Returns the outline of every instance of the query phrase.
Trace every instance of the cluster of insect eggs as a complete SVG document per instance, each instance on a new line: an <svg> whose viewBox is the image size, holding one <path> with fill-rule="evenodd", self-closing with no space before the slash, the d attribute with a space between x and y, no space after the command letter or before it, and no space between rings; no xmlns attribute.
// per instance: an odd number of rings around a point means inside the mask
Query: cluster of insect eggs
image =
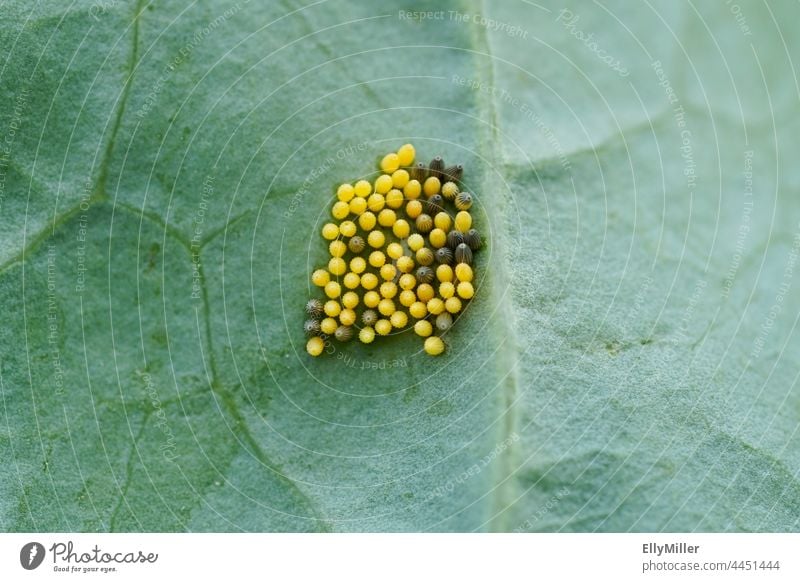
<svg viewBox="0 0 800 582"><path fill-rule="evenodd" d="M467 301L474 296L473 254L482 246L481 236L472 226L473 195L459 188L464 168L460 165L447 167L441 157L436 157L427 165L414 162L416 152L410 143L381 158L381 173L373 183L363 180L339 186L330 214L335 221L324 225L320 234L328 243L330 258L326 267L312 272L312 283L323 291L325 299L310 299L305 306L308 318L303 327L309 338L306 349L313 357L321 354L329 337L345 343L356 337L366 345L377 338L406 328L412 318L414 332L424 339L424 351L433 356L443 353L445 345L440 335L449 329ZM447 210L449 205L454 206L454 214Z"/></svg>

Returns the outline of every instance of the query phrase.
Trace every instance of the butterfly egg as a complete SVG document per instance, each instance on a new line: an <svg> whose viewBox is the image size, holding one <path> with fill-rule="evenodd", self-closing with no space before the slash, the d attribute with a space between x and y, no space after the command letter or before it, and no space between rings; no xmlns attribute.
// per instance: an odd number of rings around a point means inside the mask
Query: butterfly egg
<svg viewBox="0 0 800 582"><path fill-rule="evenodd" d="M347 245L343 241L339 240L333 240L329 245L329 252L332 257L342 257L346 253L347 249Z"/></svg>
<svg viewBox="0 0 800 582"><path fill-rule="evenodd" d="M324 308L325 314L329 317L333 318L338 317L341 312L341 306L338 301L331 299L325 303Z"/></svg>
<svg viewBox="0 0 800 582"><path fill-rule="evenodd" d="M431 249L427 247L423 247L416 251L415 257L417 263L425 267L430 266L434 261L434 253ZM431 275L432 278L432 272Z"/></svg>
<svg viewBox="0 0 800 582"><path fill-rule="evenodd" d="M395 188L391 190L387 193L385 198L386 206L392 209L397 209L401 208L404 202L405 198L404 193L400 190Z"/></svg>
<svg viewBox="0 0 800 582"><path fill-rule="evenodd" d="M343 325L337 328L334 333L334 337L341 342L347 342L351 340L353 336L353 331L352 327Z"/></svg>
<svg viewBox="0 0 800 582"><path fill-rule="evenodd" d="M472 195L467 192L461 192L456 195L454 203L458 210L469 210L471 207L473 202Z"/></svg>
<svg viewBox="0 0 800 582"><path fill-rule="evenodd" d="M354 192L356 197L366 198L368 196L372 193L372 186L369 181L365 180L358 180L354 186Z"/></svg>
<svg viewBox="0 0 800 582"><path fill-rule="evenodd" d="M381 278L385 281L393 281L397 274L397 270L396 266L390 263L388 263L383 265L380 269L380 274Z"/></svg>
<svg viewBox="0 0 800 582"><path fill-rule="evenodd" d="M429 163L429 171L431 176L441 180L444 171L445 165L443 160L441 156L437 156Z"/></svg>
<svg viewBox="0 0 800 582"><path fill-rule="evenodd" d="M469 212L461 210L457 213L454 222L455 228L462 233L467 233L470 229L472 225L472 218Z"/></svg>
<svg viewBox="0 0 800 582"><path fill-rule="evenodd" d="M455 285L451 282L442 282L439 286L439 294L442 298L447 299L454 296L455 292Z"/></svg>
<svg viewBox="0 0 800 582"><path fill-rule="evenodd" d="M322 315L323 311L323 306L322 302L318 299L310 299L306 304L305 309L308 315L314 317L318 317Z"/></svg>
<svg viewBox="0 0 800 582"><path fill-rule="evenodd" d="M444 312L437 316L435 320L435 324L438 331L443 332L448 330L452 326L453 322L452 317L450 313Z"/></svg>
<svg viewBox="0 0 800 582"><path fill-rule="evenodd" d="M308 354L315 357L320 356L324 349L324 342L321 337L316 336L309 339L306 345L306 349Z"/></svg>
<svg viewBox="0 0 800 582"><path fill-rule="evenodd" d="M347 266L345 261L340 257L334 257L329 260L328 265L328 270L331 274L335 276L339 276L343 275L346 271Z"/></svg>
<svg viewBox="0 0 800 582"><path fill-rule="evenodd" d="M441 194L445 200L454 200L455 196L458 194L459 190L458 186L452 181L448 181L443 184L441 188Z"/></svg>
<svg viewBox="0 0 800 582"><path fill-rule="evenodd" d="M390 317L390 322L393 327L397 329L401 329L405 327L408 323L408 317L406 313L402 311L395 311Z"/></svg>
<svg viewBox="0 0 800 582"><path fill-rule="evenodd" d="M448 264L452 263L453 259L453 251L446 247L441 247L435 252L435 256L437 263L442 264Z"/></svg>
<svg viewBox="0 0 800 582"><path fill-rule="evenodd" d="M367 211L359 216L358 221L360 228L365 231L370 231L375 228L377 221L376 217L371 211Z"/></svg>
<svg viewBox="0 0 800 582"><path fill-rule="evenodd" d="M409 245L410 250L415 252L424 246L425 242L424 238L419 234L416 233L409 236L407 241L408 247Z"/></svg>
<svg viewBox="0 0 800 582"><path fill-rule="evenodd" d="M350 262L349 267L351 271L359 275L365 271L366 267L366 260L362 257L354 257ZM363 244L362 249L363 251Z"/></svg>
<svg viewBox="0 0 800 582"><path fill-rule="evenodd" d="M342 282L346 288L352 290L358 288L360 285L360 277L357 273L349 272L344 275Z"/></svg>
<svg viewBox="0 0 800 582"><path fill-rule="evenodd" d="M368 256L369 265L375 268L379 268L383 266L386 261L386 257L382 251L377 250L370 253L369 258Z"/></svg>
<svg viewBox="0 0 800 582"><path fill-rule="evenodd" d="M397 219L392 226L392 231L394 235L401 239L405 239L409 237L410 233L410 225L406 220L402 219Z"/></svg>
<svg viewBox="0 0 800 582"><path fill-rule="evenodd" d="M419 198L422 191L422 187L420 181L412 179L404 186L403 191L404 196L406 199L413 200Z"/></svg>
<svg viewBox="0 0 800 582"><path fill-rule="evenodd" d="M367 243L372 247L376 249L383 247L385 243L385 237L384 233L380 230L372 230L368 235L367 239Z"/></svg>
<svg viewBox="0 0 800 582"><path fill-rule="evenodd" d="M331 299L338 298L341 294L341 287L339 283L335 281L331 281L324 287L325 295ZM325 304L327 305L329 302Z"/></svg>
<svg viewBox="0 0 800 582"><path fill-rule="evenodd" d="M333 240L338 237L340 232L340 228L335 224L331 223L326 223L323 227L321 231L322 236L327 240Z"/></svg>
<svg viewBox="0 0 800 582"><path fill-rule="evenodd" d="M379 313L387 317L391 316L391 314L395 312L396 308L394 303L390 298L385 298L380 301L378 305L378 309Z"/></svg>
<svg viewBox="0 0 800 582"><path fill-rule="evenodd" d="M402 256L404 252L401 244L393 242L386 246L386 255L390 257L391 259L395 260Z"/></svg>
<svg viewBox="0 0 800 582"><path fill-rule="evenodd" d="M406 289L401 291L399 295L398 300L403 307L409 307L416 302L416 295L412 289Z"/></svg>
<svg viewBox="0 0 800 582"><path fill-rule="evenodd" d="M445 300L445 308L448 313L456 314L461 311L462 306L462 302L459 298L454 296L455 297L450 297Z"/></svg>
<svg viewBox="0 0 800 582"><path fill-rule="evenodd" d="M415 265L414 261L411 257L407 256L400 256L396 262L397 270L403 273L410 273L414 269Z"/></svg>
<svg viewBox="0 0 800 582"><path fill-rule="evenodd" d="M412 165L414 161L415 157L415 147L411 144L408 143L401 146L397 151L398 160L400 165L407 167Z"/></svg>
<svg viewBox="0 0 800 582"><path fill-rule="evenodd" d="M367 202L365 198L357 198L352 199L349 204L349 210L352 215L358 216L362 214L366 211L367 207Z"/></svg>
<svg viewBox="0 0 800 582"><path fill-rule="evenodd" d="M393 187L401 189L406 186L410 179L408 171L404 169L399 169L392 173L392 177Z"/></svg>
<svg viewBox="0 0 800 582"><path fill-rule="evenodd" d="M386 281L381 284L379 289L381 296L387 299L393 299L397 294L398 289L396 284L392 281Z"/></svg>
<svg viewBox="0 0 800 582"><path fill-rule="evenodd" d="M464 242L464 234L457 230L450 230L447 235L447 245L451 250L455 250L458 245Z"/></svg>
<svg viewBox="0 0 800 582"><path fill-rule="evenodd" d="M433 297L426 303L426 307L429 313L433 315L437 315L444 312L445 308L444 301L437 297Z"/></svg>
<svg viewBox="0 0 800 582"><path fill-rule="evenodd" d="M352 291L348 291L342 296L341 301L343 306L348 309L355 309L358 305L360 301L360 297L356 292Z"/></svg>
<svg viewBox="0 0 800 582"><path fill-rule="evenodd" d="M433 226L433 221L431 217L427 214L420 214L417 218L415 223L417 231L422 234L426 234L432 230Z"/></svg>
<svg viewBox="0 0 800 582"><path fill-rule="evenodd" d="M326 317L321 321L320 325L321 333L329 336L333 334L338 326L337 321L332 317Z"/></svg>
<svg viewBox="0 0 800 582"><path fill-rule="evenodd" d="M416 281L420 284L430 284L434 278L434 274L432 269L427 266L422 266L417 269L416 274Z"/></svg>
<svg viewBox="0 0 800 582"><path fill-rule="evenodd" d="M390 153L385 155L382 159L380 163L380 168L389 175L398 169L400 165L400 161L399 157L397 153Z"/></svg>
<svg viewBox="0 0 800 582"><path fill-rule="evenodd" d="M455 275L458 281L469 282L473 281L473 271L470 265L463 263L458 263L455 268Z"/></svg>
<svg viewBox="0 0 800 582"><path fill-rule="evenodd" d="M306 335L310 336L314 336L319 335L320 331L320 322L315 319L309 319L304 322L304 331Z"/></svg>
<svg viewBox="0 0 800 582"><path fill-rule="evenodd" d="M414 328L414 332L421 337L427 337L432 334L433 330L431 323L427 320L421 319L415 323Z"/></svg>
<svg viewBox="0 0 800 582"><path fill-rule="evenodd" d="M345 237L351 237L355 235L357 231L356 225L353 221L347 220L341 223L338 228L341 235Z"/></svg>
<svg viewBox="0 0 800 582"><path fill-rule="evenodd" d="M429 284L419 284L416 290L416 295L420 302L425 303L429 302L430 300L434 298L434 291L433 287Z"/></svg>
<svg viewBox="0 0 800 582"><path fill-rule="evenodd" d="M377 213L383 209L385 205L385 198L382 194L376 193L369 196L367 200L367 206L370 212Z"/></svg>
<svg viewBox="0 0 800 582"><path fill-rule="evenodd" d="M428 168L423 162L419 162L415 164L410 172L410 175L412 179L422 183L427 179L428 175Z"/></svg>
<svg viewBox="0 0 800 582"><path fill-rule="evenodd" d="M345 202L337 201L332 207L331 211L331 215L338 220L342 220L346 218L350 213L349 204Z"/></svg>
<svg viewBox="0 0 800 582"><path fill-rule="evenodd" d="M476 251L480 249L482 245L482 241L481 237L479 233L476 229L469 229L464 238L464 242L472 249L470 250Z"/></svg>
<svg viewBox="0 0 800 582"><path fill-rule="evenodd" d="M363 301L365 306L371 309L377 308L381 300L380 294L376 291L369 291L364 294Z"/></svg>
<svg viewBox="0 0 800 582"><path fill-rule="evenodd" d="M452 226L452 218L447 212L441 211L436 213L434 217L434 223L435 227L443 230L446 232L448 232Z"/></svg>
<svg viewBox="0 0 800 582"><path fill-rule="evenodd" d="M444 211L444 201L443 197L439 194L435 194L428 199L423 205L423 208L426 213L433 216Z"/></svg>
<svg viewBox="0 0 800 582"><path fill-rule="evenodd" d="M373 326L378 319L378 313L372 309L367 309L362 313L361 317L361 321L364 326Z"/></svg>
<svg viewBox="0 0 800 582"><path fill-rule="evenodd" d="M458 183L460 181L463 175L463 167L460 163L456 165L447 167L443 172L443 179Z"/></svg>
<svg viewBox="0 0 800 582"><path fill-rule="evenodd" d="M437 249L445 246L447 236L445 231L440 228L435 228L430 232L429 237L429 241L432 247L437 248Z"/></svg>
<svg viewBox="0 0 800 582"><path fill-rule="evenodd" d="M371 327L368 326L363 328L359 332L359 340L365 344L369 344L373 342L375 337L375 330Z"/></svg>
<svg viewBox="0 0 800 582"><path fill-rule="evenodd" d="M428 198L434 195L439 193L441 187L441 183L439 179L434 176L429 176L423 184L423 191Z"/></svg>
<svg viewBox="0 0 800 582"><path fill-rule="evenodd" d="M473 257L472 251L466 243L461 243L456 249L454 255L456 262L459 263L471 264Z"/></svg>
<svg viewBox="0 0 800 582"><path fill-rule="evenodd" d="M337 197L339 201L345 202L349 202L355 195L355 191L354 186L348 183L344 183L339 186L337 190Z"/></svg>
<svg viewBox="0 0 800 582"><path fill-rule="evenodd" d="M427 317L427 309L424 302L416 301L409 306L409 311L410 315L416 319L421 319Z"/></svg>
<svg viewBox="0 0 800 582"><path fill-rule="evenodd" d="M364 289L368 291L374 289L379 284L378 278L375 274L371 273L366 273L361 276L361 285Z"/></svg>
<svg viewBox="0 0 800 582"><path fill-rule="evenodd" d="M460 298L465 299L471 299L474 295L474 289L471 282L463 281L457 284L457 293Z"/></svg>
<svg viewBox="0 0 800 582"><path fill-rule="evenodd" d="M353 236L348 242L347 246L352 253L356 254L360 254L364 249L366 244L363 238L359 236Z"/></svg>
<svg viewBox="0 0 800 582"><path fill-rule="evenodd" d="M408 217L413 220L417 218L422 214L423 208L422 203L418 200L411 200L406 203L405 212Z"/></svg>
<svg viewBox="0 0 800 582"><path fill-rule="evenodd" d="M424 345L424 349L426 353L432 356L437 356L444 352L445 348L445 344L439 337L435 336L431 336L425 339Z"/></svg>
<svg viewBox="0 0 800 582"><path fill-rule="evenodd" d="M392 325L390 321L386 319L381 319L376 322L374 327L375 331L380 335L385 336L392 332Z"/></svg>
<svg viewBox="0 0 800 582"><path fill-rule="evenodd" d="M438 281L443 282L453 282L453 269L450 265L446 264L440 264L436 269L436 277Z"/></svg>
<svg viewBox="0 0 800 582"><path fill-rule="evenodd" d="M339 321L341 325L346 326L351 326L355 323L356 319L356 315L354 310L350 309L343 309L339 315Z"/></svg>
<svg viewBox="0 0 800 582"><path fill-rule="evenodd" d="M386 194L392 188L393 184L391 175L384 174L375 179L375 192L381 194Z"/></svg>

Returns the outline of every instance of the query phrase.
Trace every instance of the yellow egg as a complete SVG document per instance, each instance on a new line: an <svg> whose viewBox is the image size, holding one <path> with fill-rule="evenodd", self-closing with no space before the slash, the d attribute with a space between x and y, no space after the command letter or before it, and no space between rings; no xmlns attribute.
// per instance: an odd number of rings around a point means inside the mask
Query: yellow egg
<svg viewBox="0 0 800 582"><path fill-rule="evenodd" d="M381 319L376 322L374 327L376 332L380 335L384 336L389 334L392 329L392 325L390 321L386 319Z"/></svg>
<svg viewBox="0 0 800 582"><path fill-rule="evenodd" d="M323 226L321 233L323 237L327 240L334 240L339 236L340 228L336 225L332 223L328 223Z"/></svg>
<svg viewBox="0 0 800 582"><path fill-rule="evenodd" d="M392 226L392 228L394 235L401 239L408 238L410 233L410 225L406 220L402 219L398 219Z"/></svg>
<svg viewBox="0 0 800 582"><path fill-rule="evenodd" d="M331 281L325 285L324 289L326 296L332 299L339 297L341 293L341 287L339 283L335 281Z"/></svg>
<svg viewBox="0 0 800 582"><path fill-rule="evenodd" d="M422 191L422 187L419 181L415 180L411 180L403 187L403 192L406 199L413 200L419 198Z"/></svg>
<svg viewBox="0 0 800 582"><path fill-rule="evenodd" d="M344 202L348 202L354 197L355 193L354 187L350 184L345 183L339 186L337 190L337 196L338 200Z"/></svg>
<svg viewBox="0 0 800 582"><path fill-rule="evenodd" d="M400 329L406 326L408 322L408 317L406 313L402 311L395 311L390 317L391 325L395 328Z"/></svg>
<svg viewBox="0 0 800 582"><path fill-rule="evenodd" d="M389 174L393 173L399 168L400 164L400 160L398 154L394 153L389 153L384 156L380 163L381 170Z"/></svg>
<svg viewBox="0 0 800 582"><path fill-rule="evenodd" d="M324 349L324 341L319 337L313 337L308 340L306 347L307 351L310 355L315 357L320 355Z"/></svg>
<svg viewBox="0 0 800 582"><path fill-rule="evenodd" d="M423 185L423 191L427 197L430 197L440 192L441 184L439 179L434 176L429 176L425 181Z"/></svg>
<svg viewBox="0 0 800 582"><path fill-rule="evenodd" d="M432 325L428 320L423 319L416 322L414 326L414 330L416 334L422 337L427 337L431 335L433 330Z"/></svg>
<svg viewBox="0 0 800 582"><path fill-rule="evenodd" d="M359 340L363 343L368 344L373 342L375 335L375 333L372 327L363 327L359 332Z"/></svg>
<svg viewBox="0 0 800 582"><path fill-rule="evenodd" d="M372 290L377 286L379 282L377 276L372 273L366 273L361 276L361 285L364 289L368 290Z"/></svg>
<svg viewBox="0 0 800 582"><path fill-rule="evenodd" d="M403 255L403 247L398 243L394 242L387 245L386 252L387 256L393 259L397 259Z"/></svg>
<svg viewBox="0 0 800 582"><path fill-rule="evenodd" d="M349 203L349 212L355 215L360 215L366 211L367 207L367 202L365 198L356 197L352 199Z"/></svg>
<svg viewBox="0 0 800 582"><path fill-rule="evenodd" d="M397 152L398 161L401 166L410 166L414 162L415 156L415 147L411 144L405 144L399 148Z"/></svg>
<svg viewBox="0 0 800 582"><path fill-rule="evenodd" d="M324 287L330 280L330 276L327 270L322 269L318 269L313 272L312 276L312 280L313 284L320 287Z"/></svg>
<svg viewBox="0 0 800 582"><path fill-rule="evenodd" d="M429 355L436 356L440 355L444 351L445 347L444 343L439 337L435 336L431 336L426 339L424 345L425 350Z"/></svg>
<svg viewBox="0 0 800 582"><path fill-rule="evenodd" d="M469 212L461 210L457 213L455 219L455 227L459 232L465 233L471 228L472 224L472 218Z"/></svg>
<svg viewBox="0 0 800 582"><path fill-rule="evenodd" d="M409 306L409 312L413 317L417 319L421 319L427 316L427 309L424 302L416 301Z"/></svg>
<svg viewBox="0 0 800 582"><path fill-rule="evenodd" d="M392 179L394 188L402 188L406 186L410 178L409 173L403 169L399 169L392 173Z"/></svg>
<svg viewBox="0 0 800 582"><path fill-rule="evenodd" d="M369 181L365 180L359 180L354 187L354 192L356 197L366 198L372 192L372 186Z"/></svg>
<svg viewBox="0 0 800 582"><path fill-rule="evenodd" d="M376 179L375 184L375 192L382 194L386 194L392 188L393 184L391 175L383 174Z"/></svg>

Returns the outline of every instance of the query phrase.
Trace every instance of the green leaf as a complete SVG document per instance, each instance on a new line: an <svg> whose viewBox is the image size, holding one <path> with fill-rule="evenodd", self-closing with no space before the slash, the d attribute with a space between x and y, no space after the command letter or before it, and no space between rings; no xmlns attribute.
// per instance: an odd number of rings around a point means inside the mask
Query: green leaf
<svg viewBox="0 0 800 582"><path fill-rule="evenodd" d="M106 531L671 531L797 531L800 512L798 281L797 61L797 5L670 4L582 3L566 9L555 3L414 2L398 9L366 1L266 3L207 0L187 5L140 2L5 2L0 30L0 241L0 396L0 529ZM373 174L380 156L411 140L423 160L438 154L466 165L465 183L477 194L476 220L489 242L477 258L478 292L439 358L426 357L416 336L343 347L317 360L305 354L302 324L310 273L326 256L319 234L337 184Z"/></svg>

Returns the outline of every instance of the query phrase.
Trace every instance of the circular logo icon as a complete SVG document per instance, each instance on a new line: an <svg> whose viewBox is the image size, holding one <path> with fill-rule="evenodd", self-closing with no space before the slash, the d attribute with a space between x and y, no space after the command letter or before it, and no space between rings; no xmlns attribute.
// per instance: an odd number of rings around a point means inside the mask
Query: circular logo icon
<svg viewBox="0 0 800 582"><path fill-rule="evenodd" d="M23 568L27 570L32 570L41 565L45 557L45 549L43 545L37 542L29 542L23 546L20 552L20 562Z"/></svg>

